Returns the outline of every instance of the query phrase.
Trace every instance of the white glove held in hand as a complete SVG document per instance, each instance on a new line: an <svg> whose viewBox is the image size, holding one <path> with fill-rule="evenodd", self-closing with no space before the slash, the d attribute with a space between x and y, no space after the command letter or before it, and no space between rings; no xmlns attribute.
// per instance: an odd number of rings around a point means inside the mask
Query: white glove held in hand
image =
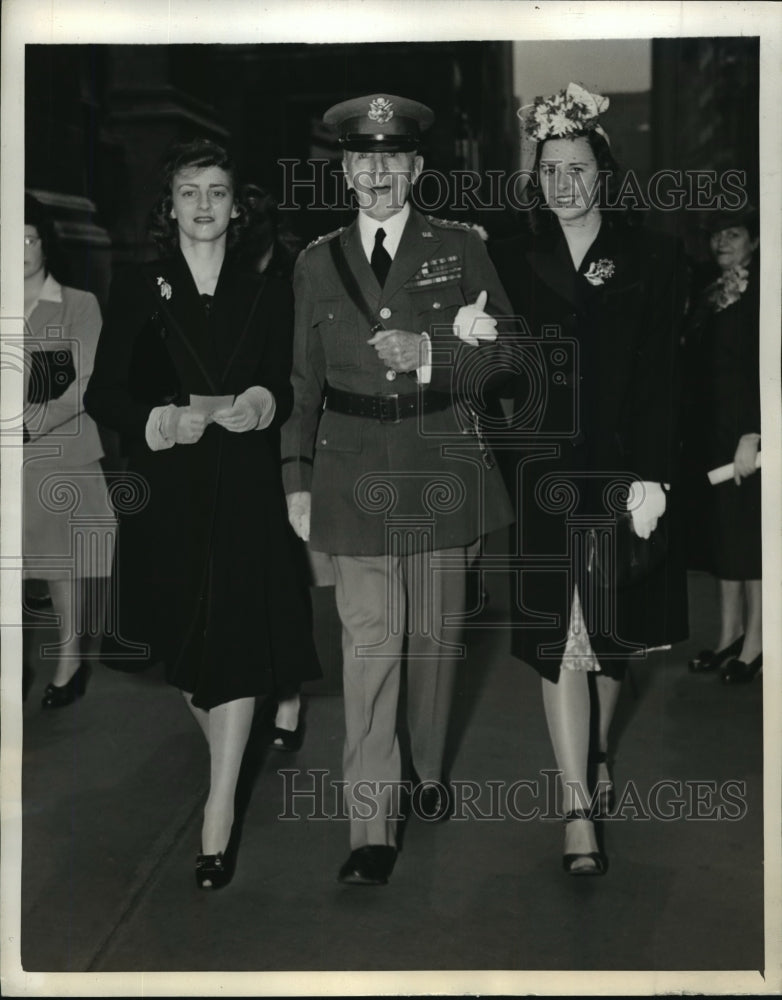
<svg viewBox="0 0 782 1000"><path fill-rule="evenodd" d="M631 513L634 532L641 538L648 539L656 527L660 516L666 511L666 496L660 483L634 481L631 486L627 502L627 509Z"/></svg>
<svg viewBox="0 0 782 1000"><path fill-rule="evenodd" d="M310 529L311 493L302 491L289 494L286 497L289 521L298 537L305 541L309 541Z"/></svg>
<svg viewBox="0 0 782 1000"><path fill-rule="evenodd" d="M480 341L494 341L497 337L497 322L495 318L484 311L488 296L486 291L480 291L475 303L461 306L456 315L453 327L455 336L474 346L478 346Z"/></svg>
<svg viewBox="0 0 782 1000"><path fill-rule="evenodd" d="M178 406L170 405L163 410L160 417L159 427L160 433L168 446L175 444L193 444L199 441L205 429L207 421L204 415L193 410L188 406Z"/></svg>
<svg viewBox="0 0 782 1000"><path fill-rule="evenodd" d="M269 390L259 386L253 386L237 395L231 407L215 411L212 415L212 420L226 430L238 433L256 429L262 429L269 425L274 416L275 408L275 401Z"/></svg>

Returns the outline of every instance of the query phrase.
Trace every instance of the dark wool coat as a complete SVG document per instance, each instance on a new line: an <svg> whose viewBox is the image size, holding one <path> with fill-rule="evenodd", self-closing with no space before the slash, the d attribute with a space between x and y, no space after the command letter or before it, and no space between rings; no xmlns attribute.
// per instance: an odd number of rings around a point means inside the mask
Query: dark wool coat
<svg viewBox="0 0 782 1000"><path fill-rule="evenodd" d="M193 704L206 709L233 699L294 687L299 681L319 676L304 590L298 574L280 475L279 426L291 410L290 382L292 310L289 288L280 280L242 271L226 258L209 308L199 295L184 257L178 252L172 259L145 264L115 280L84 404L95 420L120 432L129 458L127 490L117 495L121 526L113 579L116 618L103 650L106 661L130 669L140 654L149 661L164 658L170 682L193 694ZM145 428L152 406L189 403L190 394L216 395L237 394L254 385L266 386L276 399L276 415L270 428L235 434L211 423L197 443L153 452L145 442Z"/></svg>
<svg viewBox="0 0 782 1000"><path fill-rule="evenodd" d="M716 312L708 300L709 287L700 296L690 318L687 340L688 388L687 451L690 475L689 537L703 541L700 565L722 579L743 580L760 579L762 575L761 474L757 472L737 485L732 478L720 484L710 485L706 473L710 470L732 462L740 439L745 434L760 433L759 311L760 303L759 262L755 259L750 263L747 287L736 302Z"/></svg>
<svg viewBox="0 0 782 1000"><path fill-rule="evenodd" d="M680 320L683 312L684 270L677 243L604 217L601 229L577 272L558 223L537 237L521 236L496 245L492 255L523 329L513 386L512 430L498 443L518 505L513 652L548 678L556 680L567 636L574 585L578 586L592 647L606 673L621 676L626 656L639 649L680 641L687 635L686 589L677 488ZM669 535L669 559L641 583L621 588L600 586L595 571L588 572L592 531L611 533L616 511L625 509L625 499L613 487L634 480L672 484L665 517ZM603 261L613 265L613 274L594 286L584 275Z"/></svg>
<svg viewBox="0 0 782 1000"><path fill-rule="evenodd" d="M422 547L441 549L467 545L485 533L511 523L513 514L499 470L485 466L469 413L455 388L457 362L461 356L464 385L481 383L481 366L495 356L493 347L462 345L451 328L459 306L474 302L481 290L488 291L488 312L504 316L511 309L479 236L470 227L424 216L412 210L383 289L379 285L362 248L357 222L307 248L297 260L294 283L296 313L293 379L295 399L292 415L282 430L285 491L312 491L311 546L314 550L343 555L379 555L391 551L413 552ZM450 405L438 411L393 422L323 410L323 399L328 387L359 394L416 394L419 390L414 372L388 381L388 369L370 344L370 324L349 297L333 262L328 244L337 239L369 307L385 328L428 333L432 339L434 367L431 389L451 395Z"/></svg>

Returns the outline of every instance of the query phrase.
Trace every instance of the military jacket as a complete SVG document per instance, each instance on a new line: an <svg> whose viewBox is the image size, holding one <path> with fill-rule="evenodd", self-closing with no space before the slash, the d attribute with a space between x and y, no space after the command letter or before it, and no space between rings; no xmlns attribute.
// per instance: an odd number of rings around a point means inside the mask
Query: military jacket
<svg viewBox="0 0 782 1000"><path fill-rule="evenodd" d="M294 274L295 330L293 374L294 409L282 432L283 476L286 492L312 491L311 548L335 554L366 555L465 545L489 531L510 523L513 517L507 493L496 467L490 467L475 428L468 386L494 365L498 345L469 346L454 336L453 321L460 306L474 302L481 290L488 291L487 311L496 316L509 316L511 308L479 235L468 226L427 217L411 211L384 287L380 288L362 247L357 223L317 241L300 254ZM429 388L420 387L415 373L404 373L389 381L389 370L369 343L371 324L347 293L328 246L338 239L371 313L384 328L429 334L432 344L433 371ZM436 391L450 396L446 408L392 422L335 412L323 406L329 388L366 395L411 394Z"/></svg>

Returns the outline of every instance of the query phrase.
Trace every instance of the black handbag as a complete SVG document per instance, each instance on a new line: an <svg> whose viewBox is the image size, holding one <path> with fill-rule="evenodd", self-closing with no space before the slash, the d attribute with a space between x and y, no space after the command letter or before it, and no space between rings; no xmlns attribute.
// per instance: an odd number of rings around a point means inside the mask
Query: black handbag
<svg viewBox="0 0 782 1000"><path fill-rule="evenodd" d="M38 404L59 398L73 382L76 376L72 352L67 348L37 349L30 354L30 376L28 390L28 404Z"/></svg>
<svg viewBox="0 0 782 1000"><path fill-rule="evenodd" d="M631 513L627 512L616 516L612 550L610 536L591 528L590 535L589 568L602 587L624 588L640 583L661 567L667 557L668 547L668 528L665 513L659 519L656 527L647 540L639 537L633 529Z"/></svg>

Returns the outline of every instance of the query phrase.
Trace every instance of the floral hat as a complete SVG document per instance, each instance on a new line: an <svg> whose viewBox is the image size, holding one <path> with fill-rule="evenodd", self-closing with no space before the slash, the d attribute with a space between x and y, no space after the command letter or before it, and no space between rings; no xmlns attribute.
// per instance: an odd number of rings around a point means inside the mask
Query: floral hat
<svg viewBox="0 0 782 1000"><path fill-rule="evenodd" d="M578 84L571 82L566 88L547 98L536 97L534 102L519 109L517 115L521 121L526 136L536 141L541 142L547 139L577 137L594 130L608 142L609 138L599 123L599 115L609 108L609 98L597 94L593 94Z"/></svg>

